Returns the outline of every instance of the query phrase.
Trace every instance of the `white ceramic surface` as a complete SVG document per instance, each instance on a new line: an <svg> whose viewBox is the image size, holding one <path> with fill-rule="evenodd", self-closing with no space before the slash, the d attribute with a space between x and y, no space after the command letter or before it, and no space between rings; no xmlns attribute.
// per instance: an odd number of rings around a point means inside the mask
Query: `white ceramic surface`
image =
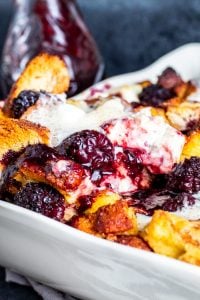
<svg viewBox="0 0 200 300"><path fill-rule="evenodd" d="M159 300L177 300L200 299L200 268L166 257L106 241L89 235L38 214L5 202L0 201L0 265L8 267L34 279L63 291L69 292L83 299L100 300L130 300L134 299ZM96 85L98 87L108 82L115 86L145 79L152 79L168 66L173 66L186 79L200 77L200 44L188 44L166 55L144 70L125 75L114 77ZM77 98L87 95L88 90Z"/></svg>

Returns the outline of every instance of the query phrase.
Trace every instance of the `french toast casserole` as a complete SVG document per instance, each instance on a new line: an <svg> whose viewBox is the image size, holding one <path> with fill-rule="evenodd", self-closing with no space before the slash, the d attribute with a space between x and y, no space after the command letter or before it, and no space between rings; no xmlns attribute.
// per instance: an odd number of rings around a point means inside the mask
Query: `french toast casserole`
<svg viewBox="0 0 200 300"><path fill-rule="evenodd" d="M7 98L2 104L0 115L0 162L1 180L0 189L1 199L39 213L98 237L129 246L169 256L200 266L200 100L199 86L191 81L186 81L170 66L161 73L154 82L148 80L116 87L105 84L102 89L92 88L84 99L71 99L66 96L70 80L67 68L62 60L56 56L42 53L31 61L13 86Z"/></svg>

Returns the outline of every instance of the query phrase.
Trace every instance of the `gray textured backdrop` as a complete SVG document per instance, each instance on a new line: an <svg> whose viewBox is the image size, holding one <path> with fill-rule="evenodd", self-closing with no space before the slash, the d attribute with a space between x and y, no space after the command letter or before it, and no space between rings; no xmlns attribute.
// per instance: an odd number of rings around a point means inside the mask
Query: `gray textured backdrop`
<svg viewBox="0 0 200 300"><path fill-rule="evenodd" d="M165 53L178 46L188 42L200 41L200 0L77 0L84 14L85 20L93 34L98 44L106 63L106 70L107 75L117 74L132 71L143 67L149 64ZM11 5L13 0L0 0L0 51L8 26L8 21L12 12Z"/></svg>
<svg viewBox="0 0 200 300"><path fill-rule="evenodd" d="M200 0L78 0L84 14L87 22L104 56L106 62L108 74L117 74L134 70L141 68L149 64L165 53L178 46L188 42L200 41Z"/></svg>

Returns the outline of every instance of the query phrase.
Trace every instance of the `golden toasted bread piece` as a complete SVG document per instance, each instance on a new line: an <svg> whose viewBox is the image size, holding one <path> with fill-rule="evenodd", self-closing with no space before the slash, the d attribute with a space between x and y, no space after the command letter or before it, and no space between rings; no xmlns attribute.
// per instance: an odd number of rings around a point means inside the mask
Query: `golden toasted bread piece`
<svg viewBox="0 0 200 300"><path fill-rule="evenodd" d="M100 207L107 205L117 203L115 202L121 199L120 195L111 191L107 190L103 191L101 191L96 194L93 199L92 206L84 212L87 214L95 213Z"/></svg>
<svg viewBox="0 0 200 300"><path fill-rule="evenodd" d="M155 212L151 221L144 229L141 234L144 239L150 246L155 252L161 254L179 259L190 263L200 265L200 221L189 221L183 218L167 212L159 210Z"/></svg>
<svg viewBox="0 0 200 300"><path fill-rule="evenodd" d="M190 95L192 93L196 91L196 87L191 83L193 82L187 81L189 82L184 82L176 87L174 88L175 92L179 98L184 99Z"/></svg>
<svg viewBox="0 0 200 300"><path fill-rule="evenodd" d="M136 248L148 251L151 251L151 249L145 241L140 237L132 235L126 236L128 235L119 235L121 236L116 236L116 240L115 241L121 244Z"/></svg>
<svg viewBox="0 0 200 300"><path fill-rule="evenodd" d="M185 228L183 232L182 230L182 238L184 243L185 253L180 256L179 259L186 262L200 266L200 221L191 221Z"/></svg>
<svg viewBox="0 0 200 300"><path fill-rule="evenodd" d="M186 252L178 258L181 260L185 262L199 266L200 266L200 247L194 247L196 246L186 244Z"/></svg>
<svg viewBox="0 0 200 300"><path fill-rule="evenodd" d="M22 182L24 186L27 182L32 181L37 181L46 183L51 185L55 188L62 193L71 191L79 186L84 177L83 172L81 169L75 172L72 168L73 168L73 162L70 162L66 168L65 172L60 172L59 176L58 173L54 170L51 162L47 163L45 167L41 165L32 163L24 162L22 165L14 178L18 181Z"/></svg>
<svg viewBox="0 0 200 300"><path fill-rule="evenodd" d="M113 204L104 206L98 209L96 213L95 214L95 218L93 227L96 232L107 235L110 234L135 234L133 235L137 234L138 230L136 217L133 208L129 207L128 206L126 201L120 200Z"/></svg>
<svg viewBox="0 0 200 300"><path fill-rule="evenodd" d="M172 97L174 98L170 98L170 99L165 101L164 103L163 101L163 106L166 110L166 108L174 105L177 106L175 105L180 105L184 100L184 99L177 97Z"/></svg>
<svg viewBox="0 0 200 300"><path fill-rule="evenodd" d="M162 117L166 122L167 120L165 114L165 113L164 109L160 108L151 107L151 112L152 116L158 116Z"/></svg>
<svg viewBox="0 0 200 300"><path fill-rule="evenodd" d="M188 159L193 156L195 156L200 157L200 130L193 132L187 139L182 151L181 160L184 160L185 158L189 158Z"/></svg>
<svg viewBox="0 0 200 300"><path fill-rule="evenodd" d="M179 104L173 105L168 106L166 113L166 115L171 125L177 129L183 131L189 129L188 127L192 126L193 123L197 123L200 119L200 103L196 102L192 102L186 101Z"/></svg>
<svg viewBox="0 0 200 300"><path fill-rule="evenodd" d="M84 215L75 217L72 221L71 225L76 228L89 233L100 236L107 239L117 241L117 235L122 235L127 236L132 235L136 235L138 232L137 222L135 213L133 208L129 208L126 201L120 200L113 204L109 204L101 207L94 213Z"/></svg>
<svg viewBox="0 0 200 300"><path fill-rule="evenodd" d="M10 109L11 111L12 103L13 99L17 97L23 90L29 90L40 91L42 90L51 93L57 94L62 93L67 91L69 87L69 81L70 83L69 74L66 65L62 59L55 55L51 55L46 53L42 53L31 60L27 66L13 86L7 99L5 103L4 110L7 115L11 115Z"/></svg>
<svg viewBox="0 0 200 300"><path fill-rule="evenodd" d="M160 117L167 123L169 123L167 118L166 117L165 110L161 108L151 107L151 115L154 117Z"/></svg>
<svg viewBox="0 0 200 300"><path fill-rule="evenodd" d="M155 212L151 221L144 229L141 234L144 239L156 253L163 254L172 257L177 258L184 253L184 244L180 234L180 230L189 222L184 219L160 210Z"/></svg>
<svg viewBox="0 0 200 300"><path fill-rule="evenodd" d="M0 118L0 156L1 164L5 165L4 164L3 159L4 161L4 157L8 152L9 151L13 151L17 152L21 150L23 148L30 144L34 144L41 143L48 144L49 142L49 130L45 127L40 126L27 121L22 120L18 120L7 118Z"/></svg>
<svg viewBox="0 0 200 300"><path fill-rule="evenodd" d="M50 185L59 191L65 198L67 202L70 202L71 194L75 195L83 182L85 178L85 174L84 170L81 165L78 164L73 161L61 156L57 155L55 151L51 148L44 145L34 145L26 148L24 152L23 152L14 163L19 167L14 169L14 171L9 173L10 178L19 183L24 185L31 181L36 182L43 182Z"/></svg>
<svg viewBox="0 0 200 300"><path fill-rule="evenodd" d="M137 83L143 88L145 88L151 85L152 83L152 82L148 80L145 80Z"/></svg>
<svg viewBox="0 0 200 300"><path fill-rule="evenodd" d="M77 216L73 218L71 222L71 226L75 228L90 234L95 235L100 237L104 237L102 236L96 232L93 228L94 219L94 215L90 214L92 215L86 216Z"/></svg>

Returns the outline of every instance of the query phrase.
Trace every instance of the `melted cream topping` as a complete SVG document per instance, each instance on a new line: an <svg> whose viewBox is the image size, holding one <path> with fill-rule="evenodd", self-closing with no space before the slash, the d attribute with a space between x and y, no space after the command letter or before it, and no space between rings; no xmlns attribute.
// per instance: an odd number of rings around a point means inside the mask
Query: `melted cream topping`
<svg viewBox="0 0 200 300"><path fill-rule="evenodd" d="M119 97L114 97L103 103L94 110L87 109L85 102L79 104L76 100L76 105L67 103L64 95L47 95L43 94L34 106L24 114L23 118L47 127L51 130L51 145L55 146L72 133L85 129L93 129L100 130L102 123L115 119L117 119L115 126L107 136L114 142L118 139L118 143L128 136L128 147L144 149L149 156L143 157L144 163L159 166L161 171L164 172L170 171L174 163L179 161L182 150L185 140L183 136L176 130L168 124L160 117L152 117L150 109L146 108L137 113L130 113ZM186 206L180 211L174 213L191 220L195 220L200 219L200 200L193 206ZM138 218L139 228L143 228L149 222L151 218L137 213ZM134 126L130 128L128 132L122 121L123 118L128 118L134 120ZM120 191L128 190L126 185L133 185L127 179L122 181L119 187ZM94 186L85 182L78 190L77 194L81 194L83 190L86 186L90 186L89 190L93 190ZM75 192L72 198L76 198Z"/></svg>
<svg viewBox="0 0 200 300"><path fill-rule="evenodd" d="M81 103L79 108L78 105L69 104L64 100L54 96L50 97L49 95L44 95L37 101L36 105L29 110L24 114L22 118L28 120L46 127L50 129L51 134L51 138L50 142L51 146L56 146L61 143L64 139L75 132L80 131L86 129L94 129L98 130L101 124L106 121L115 118L121 117L127 115L126 109L122 103L121 98L114 97L108 101L105 102L94 110L87 112L82 109Z"/></svg>
<svg viewBox="0 0 200 300"><path fill-rule="evenodd" d="M105 124L105 133L114 145L135 149L141 151L140 157L142 161L152 172L159 173L166 173L170 171L175 163L179 161L180 157L185 141L185 137L179 132L168 124L160 117L152 117L150 109L146 108L137 113L133 114L127 118L113 120L110 125Z"/></svg>

